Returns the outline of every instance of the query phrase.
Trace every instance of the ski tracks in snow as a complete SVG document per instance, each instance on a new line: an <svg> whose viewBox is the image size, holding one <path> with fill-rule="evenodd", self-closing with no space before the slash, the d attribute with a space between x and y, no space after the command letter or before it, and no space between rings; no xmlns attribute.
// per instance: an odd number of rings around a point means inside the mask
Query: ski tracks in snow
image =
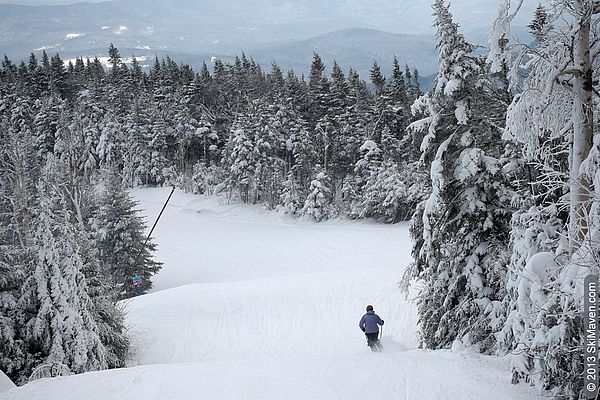
<svg viewBox="0 0 600 400"><path fill-rule="evenodd" d="M91 373L70 377L41 380L8 392L8 400L34 399L59 400L142 398L146 400L188 399L251 400L340 400L366 398L402 400L529 400L535 398L531 388L510 386L507 366L498 359L447 351L425 351L417 349L415 304L407 300L396 284L411 259L407 225L386 226L365 222L331 221L320 225L292 219L252 207L237 204L223 205L217 199L188 195L177 191L157 228L158 260L164 262L163 270L154 278L156 291L129 301L127 319L135 349L131 368ZM357 324L367 304L373 304L377 313L384 319L383 337L384 353L371 353ZM148 189L135 191L150 221L154 220L169 189Z"/></svg>

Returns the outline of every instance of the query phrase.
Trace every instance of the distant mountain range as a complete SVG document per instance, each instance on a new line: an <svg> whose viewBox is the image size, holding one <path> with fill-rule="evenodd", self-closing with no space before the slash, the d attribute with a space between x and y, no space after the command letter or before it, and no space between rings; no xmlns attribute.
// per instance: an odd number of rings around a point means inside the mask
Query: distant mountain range
<svg viewBox="0 0 600 400"><path fill-rule="evenodd" d="M327 0L277 1L273 0L116 0L98 3L82 3L54 6L25 6L0 4L0 51L14 60L27 59L32 52L60 53L63 58L103 56L110 42L114 43L124 56L134 55L146 59L169 54L172 59L196 66L217 56L226 60L243 51L267 69L274 58L283 67L305 72L311 60L313 51L318 51L330 67L333 57L346 69L352 64L364 78L374 59L380 63L384 71L389 70L393 54L397 55L400 61L418 68L424 76L436 70L436 55L431 28L431 9L421 0ZM485 32L498 6L490 7L490 0L461 1L456 8L457 20L466 19L469 31L476 32L475 40L485 44ZM412 34L390 33L385 30Z"/></svg>
<svg viewBox="0 0 600 400"><path fill-rule="evenodd" d="M351 65L366 79L365 73L370 69L375 59L385 70L391 69L393 58L395 54L402 65L406 64L417 67L425 74L432 74L437 68L437 54L433 37L424 35L409 35L397 34L369 29L357 29L341 30L300 41L276 45L271 45L253 49L250 55L262 63L276 60L283 66L297 70L303 70L307 61L312 59L313 51L318 52L327 66L331 67L334 58L342 67Z"/></svg>

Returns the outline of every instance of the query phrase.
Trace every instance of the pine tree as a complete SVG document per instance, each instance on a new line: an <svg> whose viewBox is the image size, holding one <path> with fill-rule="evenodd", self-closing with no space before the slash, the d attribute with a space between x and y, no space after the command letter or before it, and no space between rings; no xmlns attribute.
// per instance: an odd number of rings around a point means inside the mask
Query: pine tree
<svg viewBox="0 0 600 400"><path fill-rule="evenodd" d="M160 185L168 184L171 177L172 179L171 170L169 164L168 154L170 153L170 143L174 143L170 139L169 131L172 129L168 125L166 120L155 113L155 115L148 130L150 155L149 176L149 183Z"/></svg>
<svg viewBox="0 0 600 400"><path fill-rule="evenodd" d="M423 160L430 163L432 193L414 217L415 225L422 221L423 226L413 225L413 234L415 238L413 276L424 280L426 284L420 295L418 306L421 337L424 345L430 348L450 347L456 339L485 351L491 351L495 346L491 323L493 317L490 312L498 307L503 285L502 263L506 263L507 226L510 215L504 206L502 197L505 192L501 179L497 145L500 132L486 123L487 97L479 91L483 62L471 54L475 48L465 41L443 0L437 0L433 5L439 58L439 71L434 88L414 103L413 110L425 112L426 118L410 125L414 130L426 130L421 146Z"/></svg>
<svg viewBox="0 0 600 400"><path fill-rule="evenodd" d="M307 89L304 80L299 79L292 69L287 72L285 84L286 92L289 95L287 100L290 105L302 113L306 112L306 103Z"/></svg>
<svg viewBox="0 0 600 400"><path fill-rule="evenodd" d="M20 334L22 329L20 325L24 317L19 305L19 290L23 283L23 277L26 265L22 264L24 257L18 254L23 251L14 245L5 244L0 247L0 368L12 379L16 382L22 382L21 371L29 369L28 355ZM6 232L0 232L4 241L6 237Z"/></svg>
<svg viewBox="0 0 600 400"><path fill-rule="evenodd" d="M348 74L349 98L349 104L353 107L355 112L358 113L362 112L367 106L369 101L369 94L366 83L362 80L361 80L359 75L355 70L351 68Z"/></svg>
<svg viewBox="0 0 600 400"><path fill-rule="evenodd" d="M398 103L402 107L406 109L408 104L407 87L402 70L396 57L394 55L393 63L392 78L388 84L388 91L390 98Z"/></svg>
<svg viewBox="0 0 600 400"><path fill-rule="evenodd" d="M109 57L109 62L111 65L111 77L113 81L117 81L121 78L122 66L124 65L118 50L111 42L108 49Z"/></svg>
<svg viewBox="0 0 600 400"><path fill-rule="evenodd" d="M286 176L286 179L283 184L283 188L280 201L283 211L287 213L287 214L296 215L302 210L305 201L307 197L303 187L299 183L295 175L294 171L289 171Z"/></svg>
<svg viewBox="0 0 600 400"><path fill-rule="evenodd" d="M95 241L96 232L92 231L81 237L81 252L84 265L83 271L87 285L87 292L91 301L90 312L97 326L97 331L100 341L104 345L107 368L123 368L129 355L130 343L125 331L125 312L123 304L118 302L119 297L112 279L112 272L109 266L104 265L101 261L100 251Z"/></svg>
<svg viewBox="0 0 600 400"><path fill-rule="evenodd" d="M211 75L207 65L206 62L203 62L201 69L200 75L200 79L202 83L207 84L209 83L211 79Z"/></svg>
<svg viewBox="0 0 600 400"><path fill-rule="evenodd" d="M329 187L330 183L330 179L323 171L317 172L315 177L311 182L307 197L302 208L301 213L312 217L315 221L319 222L329 218L331 215L331 211L332 193ZM318 171L321 169L318 165L314 168Z"/></svg>
<svg viewBox="0 0 600 400"><path fill-rule="evenodd" d="M23 215L23 222L29 221L26 212L15 210L15 203L21 203L11 189L14 176L19 171L1 167L0 172L0 369L6 373L14 382L22 382L24 378L23 372L31 369L31 362L21 335L23 328L24 312L19 306L19 296L26 274L31 264L32 253L30 241L24 241L30 236L23 231L28 228L28 223L21 225L21 221L15 216ZM2 150L0 157L8 164L10 159Z"/></svg>
<svg viewBox="0 0 600 400"><path fill-rule="evenodd" d="M274 60L271 64L271 70L269 73L267 78L272 88L271 90L275 93L275 98L280 101L284 100L285 94L285 79L282 71L280 67Z"/></svg>
<svg viewBox="0 0 600 400"><path fill-rule="evenodd" d="M533 20L528 24L531 33L536 39L540 43L544 42L548 32L552 27L549 22L550 16L545 7L541 4L539 4L535 12Z"/></svg>
<svg viewBox="0 0 600 400"><path fill-rule="evenodd" d="M509 108L506 123L505 137L521 150L521 157L528 165L521 177L525 185L531 184L531 188L522 195L521 208L513 218L512 257L509 272L509 289L505 299L506 315L499 337L502 352L518 351L513 358L512 370L514 383L523 380L530 381L560 398L580 398L583 388L583 352L581 315L582 281L587 274L600 272L597 256L598 218L598 173L600 169L598 143L595 138L593 110L598 98L593 78L596 53L590 52L593 45L593 27L600 12L590 1L569 0L549 14L540 6L530 27L538 42L534 50L521 46L522 51L514 53L509 46L494 46L488 58L495 69L499 71L499 61L510 62L511 55L516 55L510 73L513 78L526 65L526 77L524 82L512 78L511 89L517 92ZM509 36L508 28L516 13L509 12L509 2L505 2L492 29L492 43ZM561 25L554 28L550 21Z"/></svg>
<svg viewBox="0 0 600 400"><path fill-rule="evenodd" d="M35 362L32 358L24 341L24 325L27 317L19 302L22 287L31 267L34 255L32 230L33 224L31 215L35 202L35 182L39 175L39 166L36 162L34 139L32 135L32 108L28 101L15 96L0 96L0 171L0 368L15 382L24 384Z"/></svg>
<svg viewBox="0 0 600 400"><path fill-rule="evenodd" d="M348 216L355 218L362 218L370 215L365 209L364 200L364 191L367 180L378 168L381 162L381 151L373 140L366 140L360 148L362 156L356 163L352 176L346 180L343 190L344 196L344 200L348 205Z"/></svg>
<svg viewBox="0 0 600 400"><path fill-rule="evenodd" d="M56 164L64 170L64 178L63 187L65 191L64 195L68 202L70 209L75 215L81 227L91 212L89 196L93 196L90 183L98 166L98 160L96 150L100 136L99 131L98 116L91 111L96 109L93 105L94 99L81 96L76 107L77 113L64 108L58 117L54 155L61 162Z"/></svg>
<svg viewBox="0 0 600 400"><path fill-rule="evenodd" d="M331 106L330 81L325 74L325 66L321 58L317 53L313 53L313 59L310 72L308 84L309 105L309 109L306 117L309 123L313 126L321 119L326 116Z"/></svg>
<svg viewBox="0 0 600 400"><path fill-rule="evenodd" d="M49 69L49 75L50 79L49 83L50 87L50 91L62 97L66 97L69 95L68 86L66 80L66 73L63 61L58 54L51 57Z"/></svg>
<svg viewBox="0 0 600 400"><path fill-rule="evenodd" d="M348 84L341 68L334 59L331 77L331 87L332 105L331 112L335 115L339 115L343 113L347 104L349 92Z"/></svg>
<svg viewBox="0 0 600 400"><path fill-rule="evenodd" d="M145 232L145 223L136 210L137 205L131 197L114 178L110 178L100 199L98 208L93 217L92 226L96 236L94 240L98 249L101 262L104 267L111 274L114 284L120 289L119 298L131 297L136 295L132 280L136 276L141 276L143 280L142 290L146 292L152 288L151 277L160 270L161 264L153 259L153 253L156 249L156 245L150 240L146 242Z"/></svg>
<svg viewBox="0 0 600 400"><path fill-rule="evenodd" d="M48 84L44 82L42 69L38 62L37 58L34 53L31 53L27 67L27 76L26 80L29 84L28 87L30 96L34 98L39 98L44 90L44 86Z"/></svg>
<svg viewBox="0 0 600 400"><path fill-rule="evenodd" d="M229 147L227 164L230 165L230 191L238 189L240 197L243 202L250 202L251 193L254 189L254 176L256 165L256 159L254 151L254 144L243 128L232 129L228 147Z"/></svg>
<svg viewBox="0 0 600 400"><path fill-rule="evenodd" d="M2 63L2 77L4 81L10 84L14 84L16 80L17 76L17 69L13 62L12 62L5 53Z"/></svg>
<svg viewBox="0 0 600 400"><path fill-rule="evenodd" d="M100 135L98 139L98 144L95 150L95 154L97 154L100 168L110 170L114 168L122 169L123 151L126 146L122 131L120 122L116 121L114 116L108 116L101 124Z"/></svg>
<svg viewBox="0 0 600 400"><path fill-rule="evenodd" d="M54 94L52 94L44 99L41 107L34 120L36 144L38 156L43 160L45 159L45 154L53 152L57 134L57 127L60 113L64 107L64 102Z"/></svg>
<svg viewBox="0 0 600 400"><path fill-rule="evenodd" d="M293 176L301 187L307 190L312 180L312 175L314 167L318 163L319 155L317 151L315 142L313 138L313 132L309 131L307 127L301 121L293 132L288 145L292 150L292 154L294 162L292 169L294 172Z"/></svg>
<svg viewBox="0 0 600 400"><path fill-rule="evenodd" d="M370 71L370 75L371 81L375 87L376 88L376 92L379 93L383 92L385 85L386 78L382 75L381 70L379 64L375 61L373 61L373 63L372 67Z"/></svg>
<svg viewBox="0 0 600 400"><path fill-rule="evenodd" d="M78 373L106 368L106 351L99 338L97 326L91 313L92 304L87 291L87 284L83 271L84 265L81 251L80 232L65 204L53 187L53 179L50 171L53 167L53 162L48 162L44 177L45 181L38 184L39 200L39 207L36 211L35 220L36 230L34 240L37 253L34 270L22 287L21 306L32 317L27 321L25 339L30 353L34 354L39 364L33 372L32 378L44 376L45 369L54 364L62 366L63 370Z"/></svg>

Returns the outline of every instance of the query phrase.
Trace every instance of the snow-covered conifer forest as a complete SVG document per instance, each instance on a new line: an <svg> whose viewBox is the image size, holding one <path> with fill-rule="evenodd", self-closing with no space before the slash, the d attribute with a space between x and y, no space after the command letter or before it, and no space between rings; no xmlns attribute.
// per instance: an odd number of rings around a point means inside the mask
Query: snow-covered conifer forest
<svg viewBox="0 0 600 400"><path fill-rule="evenodd" d="M417 69L394 62L391 75L385 77L376 61L368 78L334 64L326 66L316 52L308 76L282 70L276 62L262 66L243 53L230 64L217 59L197 71L170 58L156 59L148 71L135 61L127 66L116 47L109 44L110 68L105 68L97 58L65 63L58 54L13 61L4 56L0 72L0 368L18 385L49 375L52 367L67 375L125 366L132 345L124 325L125 299L135 295L131 279L142 274L145 292L152 288L152 277L162 269L152 240L146 242L147 227L129 190L141 186L174 186L196 195L213 195L321 223L333 219L372 219L388 225L410 220L413 259L399 286L418 283L417 311L420 346L429 349L466 348L510 359L510 376L513 384L532 384L542 393L557 398L578 399L583 389L583 278L600 270L600 2L596 0L554 0L538 8L529 26L535 41L523 44L512 40L510 26L524 0L501 0L486 51L466 41L445 0L433 1L433 18L438 54L438 74L431 90L422 89Z"/></svg>

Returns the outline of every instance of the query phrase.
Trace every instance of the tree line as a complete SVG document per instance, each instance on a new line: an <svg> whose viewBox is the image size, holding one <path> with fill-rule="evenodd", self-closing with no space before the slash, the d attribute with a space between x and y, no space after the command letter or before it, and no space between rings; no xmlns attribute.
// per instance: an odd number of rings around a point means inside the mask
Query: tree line
<svg viewBox="0 0 600 400"><path fill-rule="evenodd" d="M169 59L157 60L146 72L134 57L128 66L113 45L109 47L109 69L96 58L66 63L56 55L14 64L5 56L0 73L0 208L2 247L0 254L0 366L23 383L38 366L56 359L71 372L118 366L126 358L127 343L116 299L130 295L129 278L138 272L131 257L141 251L147 286L160 266L151 259L152 247L143 248L142 224L125 189L139 185L175 185L196 193L215 193L317 221L335 217L372 218L389 224L410 219L414 261L407 270L404 283L416 280L423 283L418 302L420 340L423 348L472 348L484 353L510 355L513 383L528 381L556 398L578 398L583 389L582 277L599 271L600 186L598 4L582 0L560 0L550 8L539 7L529 27L535 41L525 44L510 42L510 23L519 10L522 0L502 0L486 55L465 39L443 0L433 1L439 68L433 88L423 93L416 70L393 63L391 76L384 76L378 63L372 65L368 84L351 68L346 74L335 61L330 72L315 52L308 77L283 70L274 61L267 72L242 53L230 64L217 59L197 70ZM64 277L79 283L55 303L64 305L81 298L76 330L51 321L48 311ZM69 329L82 333L87 355L50 339ZM124 234L130 250L117 254L115 232L124 227L138 236ZM25 308L18 298L29 299Z"/></svg>
<svg viewBox="0 0 600 400"><path fill-rule="evenodd" d="M434 88L419 98L412 108L425 116L407 127L424 133L420 155L430 171L431 191L427 199L419 204L411 223L414 261L405 278L424 282L418 301L420 337L424 348L471 348L487 354L509 355L513 383L526 382L537 386L542 394L555 398L577 399L584 395L583 280L587 275L600 273L600 204L599 55L600 8L597 2L582 0L555 1L549 9L539 5L529 26L533 43L510 43L510 25L522 6L522 0L503 0L491 31L489 53L480 56L473 45L466 41L444 0L436 0L433 4L439 62L439 69Z"/></svg>
<svg viewBox="0 0 600 400"><path fill-rule="evenodd" d="M108 69L97 58L64 62L58 54L31 57L16 64L5 56L0 71L0 204L2 250L0 254L0 367L18 384L47 375L52 368L62 374L124 366L130 346L123 326L123 310L118 300L134 295L132 277L144 276L144 291L152 287L151 277L161 266L151 258L156 246L143 240L144 223L126 189L138 186L174 185L196 193L217 193L319 221L338 216L354 218L372 217L384 222L407 220L428 189L423 169L418 162L418 143L405 127L414 119L409 106L420 94L418 71L394 61L392 77L384 78L377 63L372 64L370 88L352 68L346 75L335 61L329 76L319 55L315 53L308 78L290 71L284 73L274 61L269 72L243 54L230 64L215 59L211 72L205 63L199 71L169 59L156 60L146 72L134 57L131 65L125 64L117 48L110 44Z"/></svg>

